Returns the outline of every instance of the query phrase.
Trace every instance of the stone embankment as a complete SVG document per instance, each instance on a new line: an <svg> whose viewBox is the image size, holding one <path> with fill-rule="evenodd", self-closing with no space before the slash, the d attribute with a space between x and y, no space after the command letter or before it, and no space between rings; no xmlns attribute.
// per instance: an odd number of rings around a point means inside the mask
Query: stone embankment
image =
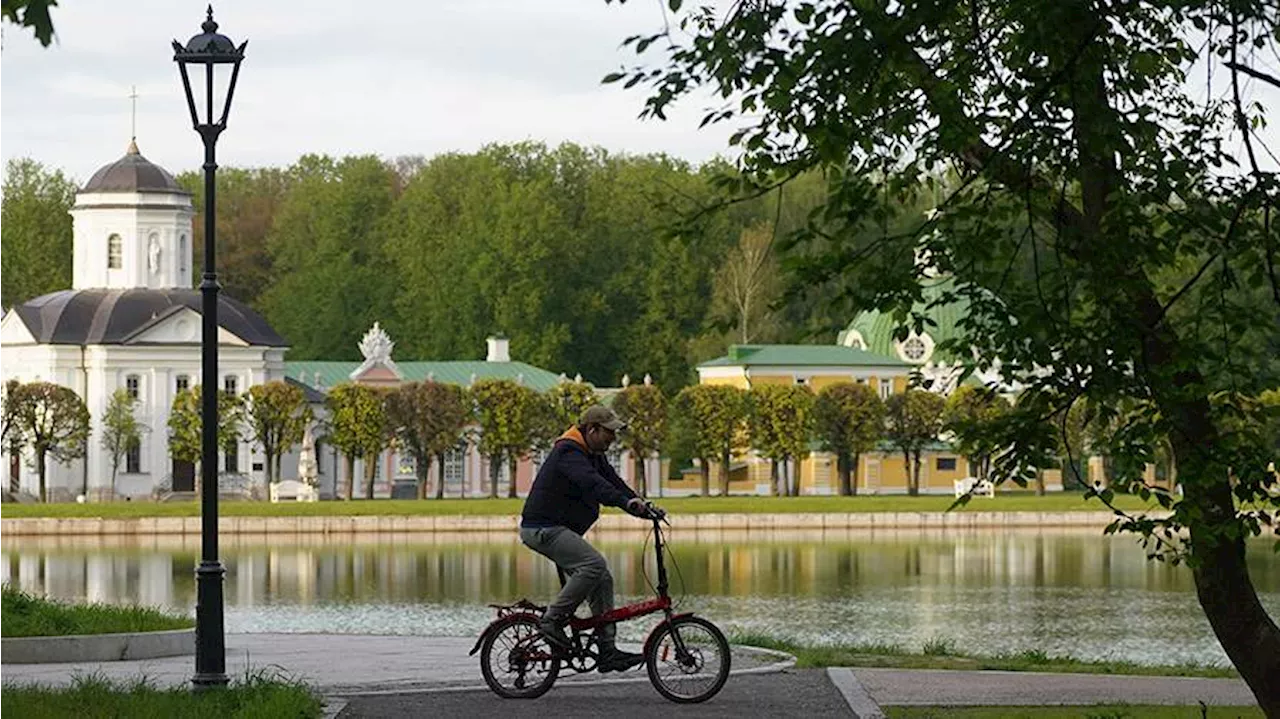
<svg viewBox="0 0 1280 719"><path fill-rule="evenodd" d="M959 530L991 528L1103 528L1116 518L1110 512L911 512L788 514L705 514L673 516L672 523L676 530L744 530L748 531L885 529ZM220 517L219 534L311 534L457 532L515 532L519 525L519 516L315 516L307 517ZM7 518L0 521L0 533L6 536L185 535L200 535L200 517L154 517L119 519L95 518ZM596 526L597 531L646 531L650 525L622 515L604 515Z"/></svg>

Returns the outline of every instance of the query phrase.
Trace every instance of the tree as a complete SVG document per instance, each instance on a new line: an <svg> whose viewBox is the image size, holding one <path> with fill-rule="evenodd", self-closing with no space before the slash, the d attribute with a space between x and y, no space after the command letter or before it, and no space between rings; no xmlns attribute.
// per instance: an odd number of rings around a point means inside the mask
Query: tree
<svg viewBox="0 0 1280 719"><path fill-rule="evenodd" d="M245 415L252 441L262 448L265 456L266 476L268 486L281 480L281 457L302 441L306 428L313 418L313 413L300 386L278 380L250 387L245 408Z"/></svg>
<svg viewBox="0 0 1280 719"><path fill-rule="evenodd" d="M628 426L619 439L622 445L631 452L636 462L638 483L637 492L643 496L647 495L649 481L645 460L658 454L663 446L667 429L667 399L660 386L651 383L648 377L643 385L629 385L616 395L612 405L615 412ZM657 478L657 486L661 497L662 477Z"/></svg>
<svg viewBox="0 0 1280 719"><path fill-rule="evenodd" d="M770 305L779 298L780 290L777 263L772 251L774 228L768 222L742 230L738 244L729 250L715 279L715 298L721 312L729 317L735 327L734 334L737 342L744 344L761 341L763 335L772 334L775 324Z"/></svg>
<svg viewBox="0 0 1280 719"><path fill-rule="evenodd" d="M139 448L142 432L149 429L138 421L135 413L138 400L123 388L119 388L112 394L102 420L102 428L101 445L107 452L111 462L111 487L114 494L119 466L129 451Z"/></svg>
<svg viewBox="0 0 1280 719"><path fill-rule="evenodd" d="M516 470L518 459L528 453L545 429L548 414L546 400L531 388L506 379L483 379L474 383L470 389L470 395L475 405L475 417L480 429L479 451L490 460L490 495L498 497L498 479L502 465L507 464L509 474L508 497L516 497Z"/></svg>
<svg viewBox="0 0 1280 719"><path fill-rule="evenodd" d="M557 427L557 433L572 425L576 424L584 411L591 406L598 403L599 399L594 387L588 383L575 381L562 381L548 391L547 396Z"/></svg>
<svg viewBox="0 0 1280 719"><path fill-rule="evenodd" d="M347 500L352 499L354 479L354 458L363 458L365 465L365 499L372 499L379 455L391 439L385 400L387 392L379 388L348 382L344 382L332 388L325 399L330 418L330 442L343 453L346 461L346 478L344 493Z"/></svg>
<svg viewBox="0 0 1280 719"><path fill-rule="evenodd" d="M51 42L54 32L54 28L49 9L57 5L57 0L3 0L2 13L5 20L21 26L30 28L38 41L46 48Z"/></svg>
<svg viewBox="0 0 1280 719"><path fill-rule="evenodd" d="M637 51L662 54L659 63L613 73L606 80L651 86L644 115L662 118L672 103L693 93L732 99L708 112L705 122L734 122L745 177L727 188L741 197L808 171L821 172L829 184L825 203L786 245L809 249L793 265L803 286L839 288L841 296L864 306L909 311L926 270L955 273L954 294L970 301L960 338L947 348L970 369L993 368L1022 390L1011 421L1000 425L1010 452L1000 460L1019 481L1053 450L1054 435L1042 420L1085 398L1102 413L1126 400L1148 400L1152 407L1103 448L1127 473L1139 469L1159 437L1169 437L1184 496L1155 495L1171 513L1121 513L1113 529L1139 532L1155 558L1188 561L1202 608L1226 652L1269 716L1280 716L1280 630L1259 601L1245 561L1244 540L1276 524L1268 493L1276 483L1259 448L1222 429L1241 410L1257 421L1257 408L1237 399L1277 385L1275 362L1258 362L1250 347L1275 347L1280 327L1280 273L1273 211L1280 197L1275 176L1257 165L1266 154L1254 132L1266 110L1241 91L1243 74L1277 85L1275 78L1250 66L1255 48L1274 43L1280 7L1265 3L1143 1L1113 6L1073 1L1020 4L853 3L821 0L792 7L780 2L739 3L724 21L709 6L676 11L669 30L630 39ZM944 170L960 180L938 198L939 211L911 233L863 233L894 215L893 199L917 195L923 177ZM1193 67L1230 89L1224 97L1187 80Z"/></svg>
<svg viewBox="0 0 1280 719"><path fill-rule="evenodd" d="M192 463L196 468L196 495L202 491L203 474L201 465L203 457L202 430L203 419L202 404L202 387L198 384L176 393L172 404L168 422L170 455L175 459ZM225 451L233 446L239 441L244 421L244 402L241 396L222 390L218 390L218 414L217 445Z"/></svg>
<svg viewBox="0 0 1280 719"><path fill-rule="evenodd" d="M47 461L50 457L59 462L67 462L84 456L89 432L90 415L83 401L72 389L44 381L17 385L9 390L14 404L14 415L18 434L35 457L39 481L39 496L41 501L47 501Z"/></svg>
<svg viewBox="0 0 1280 719"><path fill-rule="evenodd" d="M909 389L903 393L892 395L886 402L886 437L902 452L907 473L908 494L914 496L918 494L922 462L921 455L927 445L936 441L941 430L945 400L940 395L925 390Z"/></svg>
<svg viewBox="0 0 1280 719"><path fill-rule="evenodd" d="M21 396L19 389L22 383L15 379L10 379L5 383L2 404L2 428L0 428L0 440L3 444L6 453L13 457L19 456L25 444L18 419L18 409ZM15 475L10 475L9 491L14 494L20 492L19 477Z"/></svg>
<svg viewBox="0 0 1280 719"><path fill-rule="evenodd" d="M977 478L981 480L989 480L992 458L1006 448L992 441L1000 433L993 430L992 424L1004 420L1011 408L1009 402L990 388L961 385L946 400L942 421L943 428L954 436L957 449L975 469ZM1044 484L1042 479L1038 481L1037 494L1044 495Z"/></svg>
<svg viewBox="0 0 1280 719"><path fill-rule="evenodd" d="M702 476L702 495L709 496L710 480L710 464L713 459L719 462L720 495L727 496L729 484L729 467L732 456L744 443L744 422L747 408L746 391L739 388L725 385L699 385L684 388L676 397L676 410L685 417L682 423L691 433L695 452L700 461Z"/></svg>
<svg viewBox="0 0 1280 719"><path fill-rule="evenodd" d="M752 446L771 462L771 494L778 494L779 468L787 466L788 462L807 454L813 427L814 393L805 385L757 385L749 390L747 399L749 435ZM785 483L786 496L799 496L799 479L792 470Z"/></svg>
<svg viewBox="0 0 1280 719"><path fill-rule="evenodd" d="M432 381L403 383L387 396L387 419L401 447L414 458L416 474L418 499L424 499L427 494L427 480L433 458L437 460L442 474L436 488L436 499L443 498L443 454L458 443L470 418L463 390L459 387Z"/></svg>
<svg viewBox="0 0 1280 719"><path fill-rule="evenodd" d="M841 382L824 387L817 395L813 412L814 416L815 434L824 450L836 454L841 495L857 495L857 478L861 455L874 449L885 433L885 405L877 393L869 385Z"/></svg>
<svg viewBox="0 0 1280 719"><path fill-rule="evenodd" d="M73 240L71 210L78 187L60 171L48 169L38 162L25 158L11 160L7 163L3 191L3 202L0 211L0 242L3 252L3 272L0 281L0 293L8 307L42 295L71 286Z"/></svg>

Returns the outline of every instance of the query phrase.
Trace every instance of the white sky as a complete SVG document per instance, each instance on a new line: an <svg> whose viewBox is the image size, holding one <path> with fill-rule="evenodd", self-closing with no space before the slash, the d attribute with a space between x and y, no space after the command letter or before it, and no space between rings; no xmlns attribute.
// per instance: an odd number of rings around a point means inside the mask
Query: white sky
<svg viewBox="0 0 1280 719"><path fill-rule="evenodd" d="M386 157L472 150L494 141L571 141L625 152L661 152L699 162L724 152L731 128L696 129L704 102L688 103L667 122L637 120L644 94L599 83L605 74L633 61L633 53L620 47L623 38L661 28L663 3L647 0L608 5L601 0L394 0L386 2L219 0L213 4L220 31L236 42L249 41L227 129L217 146L221 166L286 166L307 152L340 155L372 153ZM138 145L145 156L175 173L200 167L203 150L192 129L170 43L199 33L207 4L202 0L66 0L53 10L57 38L49 48L41 48L28 31L4 22L0 119L0 145L4 160L25 155L64 170L83 183L96 168L123 155L130 136L130 85L138 86Z"/></svg>

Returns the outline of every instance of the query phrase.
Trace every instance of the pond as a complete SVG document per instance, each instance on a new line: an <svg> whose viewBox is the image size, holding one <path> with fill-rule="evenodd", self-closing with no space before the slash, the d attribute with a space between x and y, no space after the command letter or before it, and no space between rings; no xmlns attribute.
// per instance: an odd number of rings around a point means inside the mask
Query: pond
<svg viewBox="0 0 1280 719"><path fill-rule="evenodd" d="M918 650L924 643L944 640L963 652L987 654L1035 649L1087 659L1117 658L1146 663L1227 662L1197 603L1188 569L1150 561L1132 537L1103 537L1099 530L1031 530L942 531L676 532L670 537L679 573L672 571L672 592L683 609L694 610L730 629L763 632L813 643L880 643ZM320 632L473 636L493 615L487 604L527 597L543 602L558 588L554 567L507 534L418 534L414 535L351 535L223 536L221 553L228 570L225 593L228 632ZM199 537L7 538L3 546L2 579L24 589L67 599L142 603L193 612ZM620 602L645 597L654 578L652 548L641 533L604 533L593 538L610 561ZM1280 559L1266 539L1249 544L1250 571L1266 608L1280 617ZM639 637L649 625L639 621L622 627L622 637Z"/></svg>

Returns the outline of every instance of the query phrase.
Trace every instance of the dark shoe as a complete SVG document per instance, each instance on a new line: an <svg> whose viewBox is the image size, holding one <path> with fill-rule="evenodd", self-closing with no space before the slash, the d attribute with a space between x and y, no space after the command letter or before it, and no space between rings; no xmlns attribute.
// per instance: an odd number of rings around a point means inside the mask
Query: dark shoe
<svg viewBox="0 0 1280 719"><path fill-rule="evenodd" d="M552 619L543 618L539 623L538 627L541 635L554 647L566 651L572 650L572 642L563 630L558 622Z"/></svg>
<svg viewBox="0 0 1280 719"><path fill-rule="evenodd" d="M642 654L627 652L613 648L603 650L597 668L600 673L617 672L625 671L644 664L645 660Z"/></svg>

